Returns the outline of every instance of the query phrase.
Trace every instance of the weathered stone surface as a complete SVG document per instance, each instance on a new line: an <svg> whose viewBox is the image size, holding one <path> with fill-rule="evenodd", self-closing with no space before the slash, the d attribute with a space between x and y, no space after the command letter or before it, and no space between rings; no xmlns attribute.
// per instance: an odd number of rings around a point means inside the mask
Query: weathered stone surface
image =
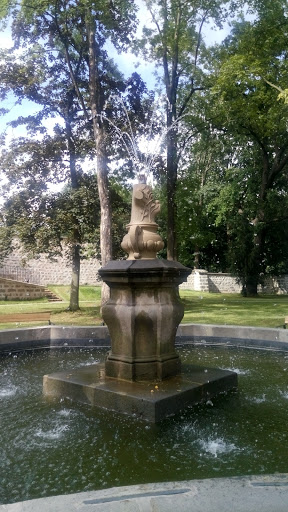
<svg viewBox="0 0 288 512"><path fill-rule="evenodd" d="M154 483L129 486L116 487L67 495L53 496L5 505L0 505L0 512L61 512L65 511L74 512L173 512L219 512L273 512L287 512L288 494L288 474L274 474L244 477L220 478L211 479Z"/></svg>
<svg viewBox="0 0 288 512"><path fill-rule="evenodd" d="M63 252L63 256L58 256L50 260L45 254L41 254L36 258L30 259L23 264L23 262L26 258L26 254L24 248L19 245L5 259L3 264L0 268L1 273L5 272L6 277L7 273L11 279L15 279L21 281L28 279L33 282L43 285L52 284L57 284L70 285L71 281L71 260L69 256L69 251L68 246ZM100 262L96 258L88 257L89 258L81 260L80 285L95 285L100 284L99 280L98 271L100 267Z"/></svg>
<svg viewBox="0 0 288 512"><path fill-rule="evenodd" d="M43 379L43 390L45 395L57 398L66 398L76 402L88 404L94 407L99 407L136 417L152 423L156 423L192 405L209 399L221 392L227 391L237 387L237 373L226 370L222 370L189 365L184 366L180 375L162 381L136 382L128 382L105 377L105 369L103 365L97 364L67 372L45 375Z"/></svg>
<svg viewBox="0 0 288 512"><path fill-rule="evenodd" d="M112 348L106 360L106 375L115 378L134 381L154 379L161 380L179 373L180 369L180 362L174 346L176 331L184 313L184 309L179 297L178 286L191 271L179 263L155 259L153 260L138 260L112 261L99 271L103 280L110 286L111 294L109 301L103 306L102 311L103 318L108 327L111 339Z"/></svg>
<svg viewBox="0 0 288 512"><path fill-rule="evenodd" d="M105 347L110 348L110 340L107 327L103 326L78 327L64 326L45 326L43 327L13 328L0 331L0 352L19 350L30 348L57 348L62 347L66 348L73 347ZM231 346L254 347L268 348L272 350L287 350L288 346L288 329L250 327L242 326L230 326L202 324L182 324L177 328L176 347L178 343L183 344L191 344L204 345L213 343L220 344L226 344Z"/></svg>
<svg viewBox="0 0 288 512"><path fill-rule="evenodd" d="M158 225L155 222L155 217L160 211L160 202L153 199L151 187L145 184L136 184L133 188L132 202L131 219L127 227L128 233L124 238L121 245L124 251L128 253L128 260L143 259L152 259L156 258L156 255L164 246L163 240L157 232Z"/></svg>
<svg viewBox="0 0 288 512"><path fill-rule="evenodd" d="M182 283L180 287L182 289L194 290L202 292L231 293L240 293L242 288L241 283L239 283L236 277L229 273L213 272L208 272L202 269L194 269L191 273L186 282ZM283 275L281 276L266 276L264 280L264 284L258 286L258 293L277 294L288 294L288 275Z"/></svg>

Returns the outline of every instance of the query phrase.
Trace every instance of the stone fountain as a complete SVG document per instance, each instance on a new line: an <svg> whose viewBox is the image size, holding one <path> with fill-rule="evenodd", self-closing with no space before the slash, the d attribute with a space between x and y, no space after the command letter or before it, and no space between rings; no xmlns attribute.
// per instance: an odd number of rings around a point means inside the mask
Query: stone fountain
<svg viewBox="0 0 288 512"><path fill-rule="evenodd" d="M127 227L128 231L122 242L122 247L128 254L128 259L119 261L111 261L99 271L103 281L109 285L111 293L109 301L102 308L103 318L108 327L111 340L111 349L103 366L98 364L74 370L71 374L59 373L44 376L44 393L48 396L65 398L130 415L152 422L158 422L186 407L210 398L237 386L237 374L231 371L207 368L191 365L181 367L180 359L175 350L175 339L177 328L183 317L184 309L179 297L178 286L185 281L191 270L176 262L157 258L157 252L163 248L164 244L158 233L155 218L160 210L160 203L153 199L151 188L145 184L136 184L133 189L131 219Z"/></svg>

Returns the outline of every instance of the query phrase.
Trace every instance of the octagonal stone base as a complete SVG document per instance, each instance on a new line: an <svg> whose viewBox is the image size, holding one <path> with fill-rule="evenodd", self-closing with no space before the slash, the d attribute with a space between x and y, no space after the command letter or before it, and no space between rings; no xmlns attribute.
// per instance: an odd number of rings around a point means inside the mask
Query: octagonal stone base
<svg viewBox="0 0 288 512"><path fill-rule="evenodd" d="M102 310L103 319L108 327L111 340L111 349L106 359L105 370L106 376L120 380L137 381L162 380L178 374L180 370L180 360L175 350L175 337L177 328L184 314L184 307L179 296L178 287L192 271L177 262L157 259L148 260L133 260L111 261L98 272L104 281L109 285L111 294L107 303L103 305Z"/></svg>
<svg viewBox="0 0 288 512"><path fill-rule="evenodd" d="M174 353L172 356L165 358L159 358L159 361L154 357L145 361L131 358L131 362L129 359L125 360L123 355L118 361L115 355L113 360L113 354L108 354L105 365L105 373L107 376L121 380L135 381L150 380L157 378L157 381L162 380L170 376L180 373L181 365L180 359L178 355Z"/></svg>
<svg viewBox="0 0 288 512"><path fill-rule="evenodd" d="M188 407L207 400L220 393L228 391L237 387L237 374L231 371L208 368L191 365L183 365L181 374L159 382L135 382L121 381L106 377L104 365L97 364L77 369L70 372L62 372L43 376L43 393L49 397L69 399L74 402L82 403L132 416L152 423L156 423Z"/></svg>

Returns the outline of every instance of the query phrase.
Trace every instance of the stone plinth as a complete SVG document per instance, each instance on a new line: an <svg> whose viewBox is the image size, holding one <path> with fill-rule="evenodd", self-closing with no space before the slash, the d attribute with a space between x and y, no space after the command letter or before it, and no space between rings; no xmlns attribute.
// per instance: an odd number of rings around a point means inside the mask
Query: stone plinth
<svg viewBox="0 0 288 512"><path fill-rule="evenodd" d="M184 309L179 297L178 285L184 281L191 270L177 262L155 259L112 261L99 271L103 281L109 285L111 292L110 300L103 306L102 311L103 318L108 327L111 340L111 350L107 358L105 366L106 376L122 380L139 381L155 379L160 380L176 375L180 372L180 361L174 347L176 331L184 313Z"/></svg>
<svg viewBox="0 0 288 512"><path fill-rule="evenodd" d="M156 423L188 407L212 398L219 393L224 392L237 387L237 374L232 371L207 368L191 365L183 366L181 374L159 382L155 381L143 382L133 382L122 381L105 377L105 369L103 365L97 364L67 372L45 375L43 381L44 394L54 398L69 399L75 402L87 404L93 407L98 407L135 417L152 423Z"/></svg>

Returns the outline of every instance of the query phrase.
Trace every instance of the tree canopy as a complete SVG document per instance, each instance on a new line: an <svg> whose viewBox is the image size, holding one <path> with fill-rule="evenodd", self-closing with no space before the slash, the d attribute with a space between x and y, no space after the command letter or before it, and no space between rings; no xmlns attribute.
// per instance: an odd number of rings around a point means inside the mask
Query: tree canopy
<svg viewBox="0 0 288 512"><path fill-rule="evenodd" d="M165 131L158 157L153 156L153 174L158 193L166 201L160 221L162 231L167 224L167 258L180 260L187 265L222 271L232 271L243 284L243 293L255 295L265 273L281 273L288 269L287 187L288 155L287 123L288 115L287 86L288 82L287 49L288 15L286 1L251 0L244 2L172 0L143 1L148 16L141 35L137 32L137 5L128 0L102 1L36 0L7 1L1 3L1 20L10 20L14 47L1 51L0 80L1 113L5 115L7 99L14 97L18 109L10 127L26 126L26 134L10 141L4 137L0 167L4 177L3 188L4 201L1 210L1 258L5 256L16 233L31 252L43 250L52 255L61 250L61 241L65 238L71 246L72 278L71 308L76 308L82 246L89 241L94 244L103 264L113 257L127 221L128 190L135 175L142 175L147 163L141 144ZM108 54L111 46L119 51L128 51L154 62L158 83L154 91L148 91L144 78L135 72L127 78ZM205 41L205 26L221 27L230 15L230 33L222 42L212 46ZM28 100L37 106L37 112L21 116L21 105ZM153 104L157 89L162 93L164 109Z"/></svg>

